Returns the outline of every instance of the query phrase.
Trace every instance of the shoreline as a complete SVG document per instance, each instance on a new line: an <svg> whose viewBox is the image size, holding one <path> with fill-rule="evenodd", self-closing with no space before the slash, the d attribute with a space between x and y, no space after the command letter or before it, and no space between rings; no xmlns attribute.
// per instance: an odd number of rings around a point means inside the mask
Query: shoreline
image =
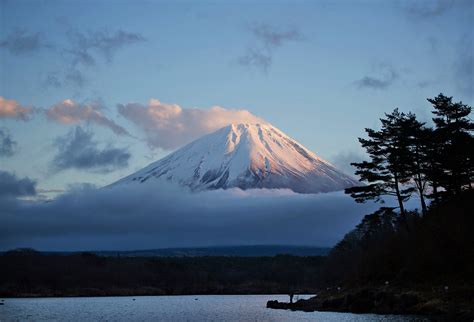
<svg viewBox="0 0 474 322"><path fill-rule="evenodd" d="M367 286L354 288L335 288L322 290L315 296L309 299L304 299L291 303L274 300L267 301L267 308L309 312L318 311L356 313L390 314L397 315L415 315L435 318L461 321L474 321L474 303L469 294L474 294L472 287L453 287L446 290L440 287L431 289L391 287L390 286L374 287Z"/></svg>
<svg viewBox="0 0 474 322"><path fill-rule="evenodd" d="M220 293L177 293L173 294L155 293L124 293L96 294L92 293L82 294L53 294L49 295L41 294L28 294L10 295L0 294L0 299L30 299L53 298L72 298L95 297L134 297L157 296L266 296L264 295L273 296L288 296L288 294L279 292L257 292L249 293L227 292ZM297 294L299 296L311 297L314 296L315 292L309 292L305 293Z"/></svg>

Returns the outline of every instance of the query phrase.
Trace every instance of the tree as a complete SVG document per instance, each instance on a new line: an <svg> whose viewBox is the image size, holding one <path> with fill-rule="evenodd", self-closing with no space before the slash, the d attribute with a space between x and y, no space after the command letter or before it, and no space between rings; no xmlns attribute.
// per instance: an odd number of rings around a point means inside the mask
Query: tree
<svg viewBox="0 0 474 322"><path fill-rule="evenodd" d="M435 135L438 139L438 151L437 155L441 171L439 174L439 183L445 190L448 195L459 194L465 185L472 188L473 173L474 168L473 163L473 139L472 132L474 129L474 125L469 117L472 110L471 107L461 102L453 102L453 98L445 96L441 93L437 97L427 100L433 105L434 109L432 113L436 116L433 119L435 126Z"/></svg>
<svg viewBox="0 0 474 322"><path fill-rule="evenodd" d="M409 199L412 193L416 189L409 187L404 189L403 185L411 179L410 166L411 159L409 146L410 140L404 127L407 117L406 113L401 113L396 109L390 114L385 114L386 118L380 119L382 125L381 130L377 131L367 128L365 130L369 139L359 138L359 141L370 157L370 161L365 161L358 163L350 163L357 168L355 174L360 176L360 182L367 182L367 185L354 187L346 189L345 192L355 199L356 202L364 202L368 200L374 200L377 202L383 202L382 196L394 196L397 200L402 218L405 218L405 213L404 202Z"/></svg>
<svg viewBox="0 0 474 322"><path fill-rule="evenodd" d="M429 174L435 173L429 151L433 148L432 141L432 133L433 131L425 127L424 124L416 119L416 115L410 112L403 118L399 120L403 132L401 136L405 137L408 143L409 158L407 161L407 166L419 196L423 215L427 213L427 207L425 199L425 194L429 179L428 178Z"/></svg>
<svg viewBox="0 0 474 322"><path fill-rule="evenodd" d="M432 193L426 196L434 200L436 202L440 202L440 197L439 190L441 186L441 182L443 181L443 172L441 164L442 155L442 151L440 147L442 141L438 133L432 128L424 128L424 134L426 138L424 141L425 145L426 167L426 178L428 183L431 187Z"/></svg>

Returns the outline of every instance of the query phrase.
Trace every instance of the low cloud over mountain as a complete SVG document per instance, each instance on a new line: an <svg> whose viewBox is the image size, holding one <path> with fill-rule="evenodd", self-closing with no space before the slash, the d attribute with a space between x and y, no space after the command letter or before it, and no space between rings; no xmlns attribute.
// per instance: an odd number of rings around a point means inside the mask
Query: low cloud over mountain
<svg viewBox="0 0 474 322"><path fill-rule="evenodd" d="M188 247L212 245L276 244L312 245L329 246L335 243L360 220L363 215L376 209L376 205L360 205L341 192L309 195L296 194L288 190L275 190L261 189L244 191L239 189L220 190L192 193L176 186L156 184L151 190L149 186L118 186L110 188L73 190L50 202L19 201L11 198L0 200L2 204L0 215L0 249L33 246L39 249L62 250L101 249L130 249L184 246Z"/></svg>

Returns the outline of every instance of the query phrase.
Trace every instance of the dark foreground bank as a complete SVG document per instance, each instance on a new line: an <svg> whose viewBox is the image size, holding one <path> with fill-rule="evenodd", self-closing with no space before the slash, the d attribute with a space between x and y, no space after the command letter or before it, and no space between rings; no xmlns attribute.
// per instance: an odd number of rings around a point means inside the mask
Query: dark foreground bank
<svg viewBox="0 0 474 322"><path fill-rule="evenodd" d="M135 295L174 295L197 294L287 294L292 291L311 295L320 286L317 277L321 275L320 269L325 258L320 256L302 257L283 255L264 257L123 257L100 256L88 253L68 255L58 255L44 254L32 251L23 251L19 252L9 252L0 256L0 297L40 297L63 296L112 296Z"/></svg>
<svg viewBox="0 0 474 322"><path fill-rule="evenodd" d="M268 301L269 308L311 311L330 311L364 313L397 314L426 314L453 321L474 321L474 221L473 210L474 190L470 189L431 206L425 216L415 213L407 214L406 220L400 220L400 216L388 208L369 215L332 250L322 268L321 282L326 285L314 298L292 304Z"/></svg>
<svg viewBox="0 0 474 322"><path fill-rule="evenodd" d="M390 314L413 315L427 316L434 320L465 321L473 321L474 317L472 296L474 292L472 288L463 286L439 287L413 287L412 289L388 286L378 287L369 287L345 289L341 288L328 289L318 292L316 296L309 299L299 300L293 303L283 302L272 300L267 302L267 308L309 312L318 311L362 313Z"/></svg>

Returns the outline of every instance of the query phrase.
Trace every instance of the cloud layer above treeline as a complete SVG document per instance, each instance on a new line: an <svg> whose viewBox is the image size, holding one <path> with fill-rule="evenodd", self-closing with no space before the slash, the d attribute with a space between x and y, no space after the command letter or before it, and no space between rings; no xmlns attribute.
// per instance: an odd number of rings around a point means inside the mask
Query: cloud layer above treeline
<svg viewBox="0 0 474 322"><path fill-rule="evenodd" d="M269 190L261 189L244 191L237 189L192 193L177 186L158 184L154 187L137 185L97 189L75 189L50 202L39 202L14 199L12 195L0 196L1 209L0 216L0 249L9 249L17 247L33 247L44 250L136 249L170 247L191 247L221 245L281 244L329 246L333 245L358 223L363 215L375 209L375 205L359 205L341 192L311 195L297 194L287 190ZM20 186L29 186L31 182L19 182L24 179L16 178Z"/></svg>

